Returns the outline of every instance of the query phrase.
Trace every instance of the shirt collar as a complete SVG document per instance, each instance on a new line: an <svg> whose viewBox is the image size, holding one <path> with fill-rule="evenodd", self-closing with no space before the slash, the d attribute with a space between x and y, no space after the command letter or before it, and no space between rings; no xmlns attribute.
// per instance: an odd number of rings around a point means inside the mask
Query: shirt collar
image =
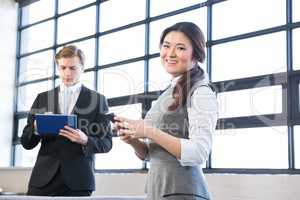
<svg viewBox="0 0 300 200"><path fill-rule="evenodd" d="M60 85L60 91L63 92L66 88L70 89L71 92L74 93L80 90L82 85L82 82L80 81L78 82L74 85L68 87L66 86L62 83Z"/></svg>
<svg viewBox="0 0 300 200"><path fill-rule="evenodd" d="M179 75L179 76L174 77L171 79L171 83L170 84L172 88L175 87L175 86L178 81L182 76L183 75ZM204 71L203 78L201 81L204 85L205 84L209 83L208 75L207 72Z"/></svg>
<svg viewBox="0 0 300 200"><path fill-rule="evenodd" d="M174 77L171 79L171 85L170 83L171 87L175 87L175 86L178 81L182 76L183 75L178 75L180 76Z"/></svg>

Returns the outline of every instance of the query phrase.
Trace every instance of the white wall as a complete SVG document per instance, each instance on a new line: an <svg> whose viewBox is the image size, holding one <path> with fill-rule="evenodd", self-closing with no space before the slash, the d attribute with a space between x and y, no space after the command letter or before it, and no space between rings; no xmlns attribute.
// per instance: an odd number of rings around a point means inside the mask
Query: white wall
<svg viewBox="0 0 300 200"><path fill-rule="evenodd" d="M232 174L206 174L207 182L215 200L295 200L300 199L300 175L254 175ZM146 178L146 174L142 173L129 173L107 174L96 174L96 190L93 195L106 195L110 196L117 195L135 195L137 196L144 195L144 186ZM4 191L22 193L26 192L30 173L30 168L0 168L0 186Z"/></svg>
<svg viewBox="0 0 300 200"><path fill-rule="evenodd" d="M9 166L10 162L11 149L13 118L13 109L14 87L15 68L16 48L17 19L17 5L14 0L0 0L0 42L1 46L0 51L0 90L1 94L0 103L0 129L1 133L0 142L0 166Z"/></svg>

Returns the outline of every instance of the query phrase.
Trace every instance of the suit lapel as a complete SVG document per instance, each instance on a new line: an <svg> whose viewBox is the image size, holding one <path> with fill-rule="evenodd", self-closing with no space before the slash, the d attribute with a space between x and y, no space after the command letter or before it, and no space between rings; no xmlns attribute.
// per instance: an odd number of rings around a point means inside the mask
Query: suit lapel
<svg viewBox="0 0 300 200"><path fill-rule="evenodd" d="M76 102L73 108L71 113L74 114L80 114L80 109L82 109L86 107L86 98L89 98L88 89L82 85L80 93Z"/></svg>
<svg viewBox="0 0 300 200"><path fill-rule="evenodd" d="M61 113L59 103L59 91L60 91L59 87L56 87L54 90L54 113Z"/></svg>
<svg viewBox="0 0 300 200"><path fill-rule="evenodd" d="M59 113L59 105L58 98L59 88L58 87L54 88L55 89L49 91L47 97L48 98L47 101L47 111L45 112Z"/></svg>

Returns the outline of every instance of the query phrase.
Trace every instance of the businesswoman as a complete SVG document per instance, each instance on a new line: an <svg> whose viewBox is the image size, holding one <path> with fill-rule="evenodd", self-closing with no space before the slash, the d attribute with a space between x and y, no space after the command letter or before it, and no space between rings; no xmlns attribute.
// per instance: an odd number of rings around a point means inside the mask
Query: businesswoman
<svg viewBox="0 0 300 200"><path fill-rule="evenodd" d="M212 142L212 135L215 129L217 118L217 103L215 95L209 84L206 74L198 63L204 63L205 57L205 40L202 32L199 27L192 23L188 22L180 22L164 30L161 36L160 43L160 54L161 62L167 72L173 76L170 86L159 96L157 101L147 114L144 120L133 120L117 116L115 125L122 140L133 147L138 157L143 160L150 159L150 167L147 179L146 188L147 198L153 200L159 200L163 199L174 200L196 200L211 199L202 170L201 165L205 163L210 153Z"/></svg>

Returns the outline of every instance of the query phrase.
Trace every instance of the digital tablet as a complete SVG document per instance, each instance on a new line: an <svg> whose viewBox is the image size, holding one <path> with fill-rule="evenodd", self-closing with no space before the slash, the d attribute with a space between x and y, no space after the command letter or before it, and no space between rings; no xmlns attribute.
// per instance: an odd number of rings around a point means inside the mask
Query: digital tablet
<svg viewBox="0 0 300 200"><path fill-rule="evenodd" d="M66 124L67 125L75 129L77 129L77 116L75 115L52 114L36 114L35 116L37 128L37 131L39 135L58 135L61 128L62 130Z"/></svg>

